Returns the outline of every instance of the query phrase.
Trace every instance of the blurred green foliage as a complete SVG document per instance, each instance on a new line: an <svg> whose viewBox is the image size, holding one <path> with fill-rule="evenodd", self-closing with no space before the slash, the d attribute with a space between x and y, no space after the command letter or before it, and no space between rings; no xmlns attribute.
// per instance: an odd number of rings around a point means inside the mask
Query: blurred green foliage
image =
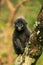
<svg viewBox="0 0 43 65"><path fill-rule="evenodd" d="M7 57L9 55L5 52L1 55L3 57Z"/></svg>
<svg viewBox="0 0 43 65"><path fill-rule="evenodd" d="M33 30L35 28L33 26L36 20L37 20L37 16L40 10L41 6L43 2L43 0L31 0L28 2L23 3L19 9L18 10L16 14L14 19L18 17L19 16L24 16L27 22L29 27ZM6 27L8 25L6 25L9 17L10 15L10 11L7 6L6 3L2 6L0 14L0 26ZM43 65L43 54L42 54L38 62L37 61L37 65ZM11 0L12 3L14 7L18 4L20 0ZM7 56L7 53L3 53L2 56L5 57Z"/></svg>

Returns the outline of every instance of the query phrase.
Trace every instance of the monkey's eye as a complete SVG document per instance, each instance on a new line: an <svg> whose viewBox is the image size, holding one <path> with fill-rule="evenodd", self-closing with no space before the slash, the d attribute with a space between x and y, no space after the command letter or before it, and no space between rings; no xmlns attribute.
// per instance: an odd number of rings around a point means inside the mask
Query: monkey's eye
<svg viewBox="0 0 43 65"><path fill-rule="evenodd" d="M21 26L22 27L23 27L22 23Z"/></svg>

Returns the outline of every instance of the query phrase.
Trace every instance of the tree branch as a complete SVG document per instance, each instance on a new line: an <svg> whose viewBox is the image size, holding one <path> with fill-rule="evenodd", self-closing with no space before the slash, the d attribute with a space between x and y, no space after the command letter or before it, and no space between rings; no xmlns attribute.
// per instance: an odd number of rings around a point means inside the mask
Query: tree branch
<svg viewBox="0 0 43 65"><path fill-rule="evenodd" d="M11 0L5 0L6 4L7 2L8 8L9 8L11 12L15 9L10 1Z"/></svg>

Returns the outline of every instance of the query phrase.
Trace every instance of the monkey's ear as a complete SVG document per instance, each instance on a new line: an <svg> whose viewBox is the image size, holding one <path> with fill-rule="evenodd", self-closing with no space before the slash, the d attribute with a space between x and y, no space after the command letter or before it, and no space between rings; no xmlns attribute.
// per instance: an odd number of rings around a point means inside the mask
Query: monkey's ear
<svg viewBox="0 0 43 65"><path fill-rule="evenodd" d="M13 25L15 28L16 23L15 20Z"/></svg>
<svg viewBox="0 0 43 65"><path fill-rule="evenodd" d="M27 25L27 22L26 23Z"/></svg>
<svg viewBox="0 0 43 65"><path fill-rule="evenodd" d="M24 19L23 18L23 23L27 25L27 21Z"/></svg>
<svg viewBox="0 0 43 65"><path fill-rule="evenodd" d="M27 25L27 22L24 23Z"/></svg>

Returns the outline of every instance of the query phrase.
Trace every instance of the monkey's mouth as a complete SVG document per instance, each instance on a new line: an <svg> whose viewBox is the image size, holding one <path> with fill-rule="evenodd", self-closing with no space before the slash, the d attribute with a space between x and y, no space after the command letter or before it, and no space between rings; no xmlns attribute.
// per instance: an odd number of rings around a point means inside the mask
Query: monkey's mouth
<svg viewBox="0 0 43 65"><path fill-rule="evenodd" d="M18 31L21 31L21 27L18 27Z"/></svg>

